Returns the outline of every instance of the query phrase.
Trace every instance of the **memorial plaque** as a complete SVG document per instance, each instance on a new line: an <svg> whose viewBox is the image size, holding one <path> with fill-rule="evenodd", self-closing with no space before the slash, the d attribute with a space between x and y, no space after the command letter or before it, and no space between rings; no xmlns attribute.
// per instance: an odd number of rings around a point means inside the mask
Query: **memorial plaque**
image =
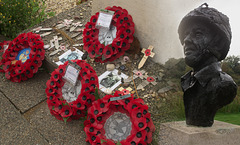
<svg viewBox="0 0 240 145"><path fill-rule="evenodd" d="M130 135L132 127L132 124L129 117L125 114L119 112L115 112L113 115L108 118L104 126L105 131L105 135L107 139L111 139L115 141L120 141L124 140Z"/></svg>

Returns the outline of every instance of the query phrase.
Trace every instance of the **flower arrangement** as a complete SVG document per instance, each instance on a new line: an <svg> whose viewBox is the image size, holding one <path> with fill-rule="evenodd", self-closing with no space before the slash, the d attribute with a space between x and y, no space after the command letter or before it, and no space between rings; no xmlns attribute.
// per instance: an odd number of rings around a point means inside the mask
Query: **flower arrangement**
<svg viewBox="0 0 240 145"><path fill-rule="evenodd" d="M96 62L100 62L103 63L108 61L112 61L118 58L124 54L126 50L130 49L130 44L133 42L134 26L133 20L131 16L132 15L129 15L127 10L120 7L112 6L114 7L108 7L104 9L116 12L114 13L111 25L116 27L117 31L116 32L116 38L114 38L111 44L104 45L106 44L99 41L99 29L95 27L96 24L98 19L99 13L99 12L92 16L90 20L85 26L85 28L83 32L83 38L84 48L87 52L90 58L94 58Z"/></svg>
<svg viewBox="0 0 240 145"><path fill-rule="evenodd" d="M117 144L126 145L134 144L135 145L139 144L146 145L152 141L152 134L155 130L155 128L149 112L148 114L148 106L144 104L143 100L139 98L137 99L134 98L133 95L128 94L128 98L124 94L124 92L116 91L114 95L107 95L103 98L93 102L92 106L88 110L87 120L84 123L85 127L84 130L86 133L87 137L86 141L93 145L103 144L108 145L113 145ZM123 125L129 125L130 123L126 123L126 121L120 122L112 120L112 122L107 121L116 113L120 113L118 115L122 115L130 118L131 126L130 128L129 135L125 138L120 139L122 140L117 140L113 139L116 135L120 133L122 134L126 134L126 128L128 129L129 127L122 127L123 129L119 128ZM114 132L114 136L108 135L110 136L106 135L108 129L112 129L112 132ZM107 123L111 126L105 127ZM116 99L118 98L125 98L123 99ZM122 137L117 136L118 139Z"/></svg>
<svg viewBox="0 0 240 145"><path fill-rule="evenodd" d="M2 41L4 42L0 42L0 52L4 52L5 50L5 46L8 47L8 46L11 41Z"/></svg>
<svg viewBox="0 0 240 145"><path fill-rule="evenodd" d="M78 80L81 85L81 89L77 89L73 90L73 92L77 90L82 90L76 94L77 97L73 100L67 101L65 96L64 95L63 87L65 86L66 82L63 77L65 73L66 69L66 68L69 63L68 61L61 65L56 69L52 72L51 77L46 83L47 87L45 91L47 95L47 103L50 110L50 113L56 117L57 119L65 121L65 122L70 121L73 119L79 119L80 117L84 117L86 114L86 110L91 106L93 101L95 100L95 96L94 95L99 92L97 92L99 87L98 78L96 73L90 65L83 60L72 60L72 62L76 63L81 69L79 73ZM68 89L72 89L73 85L72 87L66 88Z"/></svg>
<svg viewBox="0 0 240 145"><path fill-rule="evenodd" d="M44 57L45 53L43 40L41 39L40 35L29 32L30 33L23 33L18 36L12 41L9 43L8 48L7 48L2 56L2 59L0 63L0 66L2 66L2 72L6 72L5 73L6 78L14 82L18 82L26 80L33 77L33 75L37 72L39 67L41 67Z"/></svg>

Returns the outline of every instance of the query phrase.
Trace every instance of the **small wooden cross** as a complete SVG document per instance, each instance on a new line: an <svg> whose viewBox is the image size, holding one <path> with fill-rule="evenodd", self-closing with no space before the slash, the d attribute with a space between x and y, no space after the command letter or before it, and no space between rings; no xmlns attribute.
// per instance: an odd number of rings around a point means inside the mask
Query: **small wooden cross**
<svg viewBox="0 0 240 145"><path fill-rule="evenodd" d="M57 50L59 47L59 41L63 39L64 38L60 37L54 36L54 39L50 40L50 47L47 49L50 49L54 47L54 45ZM56 47L56 43L58 44L58 47ZM57 41L58 42L56 42L56 41Z"/></svg>
<svg viewBox="0 0 240 145"><path fill-rule="evenodd" d="M42 26L40 26L32 30L33 32L38 33L39 33L42 28Z"/></svg>
<svg viewBox="0 0 240 145"><path fill-rule="evenodd" d="M73 20L69 20L65 19L63 20L65 21L57 25L56 26L57 29L60 29L64 27L70 27L71 24Z"/></svg>
<svg viewBox="0 0 240 145"><path fill-rule="evenodd" d="M74 31L77 27L80 27L84 25L80 22L76 22L78 23L72 23L73 27L70 28L70 32Z"/></svg>
<svg viewBox="0 0 240 145"><path fill-rule="evenodd" d="M54 36L54 44L56 49L59 49L59 40L58 36Z"/></svg>
<svg viewBox="0 0 240 145"><path fill-rule="evenodd" d="M146 73L143 77L147 80L145 80L140 84L137 86L137 90L142 89L140 90L144 90L144 86L145 87L151 83L151 84L155 86L157 84L156 79L156 77L154 76L148 76Z"/></svg>
<svg viewBox="0 0 240 145"><path fill-rule="evenodd" d="M154 47L151 45L148 47L148 49L143 48L141 52L145 54L144 55L138 66L138 70L139 69L144 65L146 61L149 56L152 57L154 57L155 53L152 52L152 51Z"/></svg>
<svg viewBox="0 0 240 145"><path fill-rule="evenodd" d="M47 32L39 35L42 37L44 37L50 34L51 34L51 32Z"/></svg>
<svg viewBox="0 0 240 145"><path fill-rule="evenodd" d="M122 91L124 91L124 95L128 94L129 92L130 94L133 89L129 87L125 89L122 87L121 87L117 90Z"/></svg>
<svg viewBox="0 0 240 145"><path fill-rule="evenodd" d="M144 70L138 70L134 69L133 72L133 80L135 80L137 78L144 79L144 77L143 76L146 71ZM128 83L132 81L132 77L128 77L127 79L124 79L124 82Z"/></svg>

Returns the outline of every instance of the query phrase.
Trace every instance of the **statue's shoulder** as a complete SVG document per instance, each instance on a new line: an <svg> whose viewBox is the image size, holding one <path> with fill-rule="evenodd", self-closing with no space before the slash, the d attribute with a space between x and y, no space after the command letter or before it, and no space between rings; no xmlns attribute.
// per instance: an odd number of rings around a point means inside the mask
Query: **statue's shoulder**
<svg viewBox="0 0 240 145"><path fill-rule="evenodd" d="M232 78L231 76L224 72L220 72L220 78L222 82L231 82L235 83Z"/></svg>
<svg viewBox="0 0 240 145"><path fill-rule="evenodd" d="M224 72L221 72L220 70L219 74L220 75L218 75L210 81L209 86L208 84L208 89L211 90L234 90L234 93L236 89L237 91L237 86L235 82L234 81L231 76Z"/></svg>

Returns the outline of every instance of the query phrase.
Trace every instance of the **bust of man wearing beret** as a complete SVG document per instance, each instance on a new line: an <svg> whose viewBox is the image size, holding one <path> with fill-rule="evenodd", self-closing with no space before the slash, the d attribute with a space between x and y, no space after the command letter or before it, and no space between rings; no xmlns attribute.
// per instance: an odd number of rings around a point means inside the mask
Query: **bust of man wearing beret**
<svg viewBox="0 0 240 145"><path fill-rule="evenodd" d="M179 38L183 46L185 57L185 61L188 66L192 67L193 70L182 76L181 81L181 85L184 92L184 101L186 120L186 124L195 126L208 127L213 125L215 115L217 110L228 104L232 102L236 95L237 91L237 87L231 76L223 72L222 71L220 61L224 59L228 53L231 41L231 30L228 17L217 10L213 8L209 8L206 3L190 12L184 17L180 23L178 30Z"/></svg>

